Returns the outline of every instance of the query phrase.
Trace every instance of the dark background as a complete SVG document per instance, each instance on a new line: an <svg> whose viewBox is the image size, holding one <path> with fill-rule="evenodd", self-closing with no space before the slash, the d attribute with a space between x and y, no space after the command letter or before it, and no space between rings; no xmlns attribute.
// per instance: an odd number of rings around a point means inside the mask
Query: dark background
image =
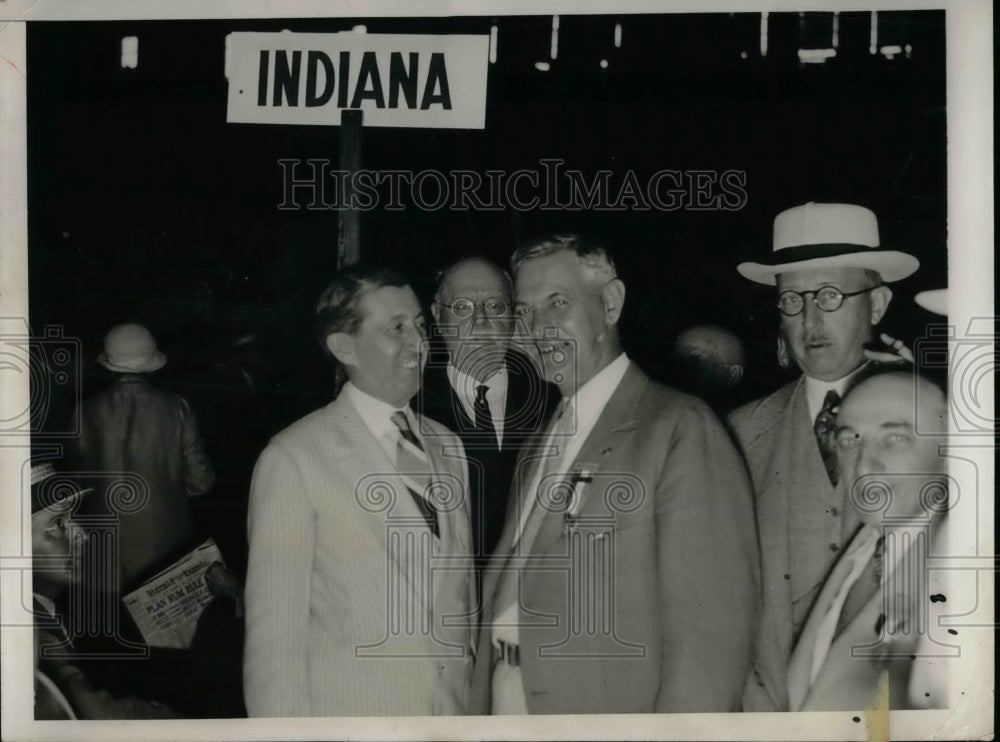
<svg viewBox="0 0 1000 742"><path fill-rule="evenodd" d="M778 211L809 200L863 203L879 215L882 243L917 254L922 270L898 286L884 328L911 343L930 317L911 302L916 292L946 284L944 12L879 13L879 43L912 47L892 60L869 52L870 13L840 13L838 55L823 64L800 64L797 49L829 46L832 13L770 14L768 55L760 56L760 14L605 16L560 16L559 56L544 73L533 63L548 60L552 17L28 23L28 162L30 323L36 335L49 324L82 341L82 393L104 382L96 358L105 332L120 321L140 321L152 330L170 361L158 376L192 401L220 478L214 514L241 534L250 466L270 435L331 398L332 374L311 333L314 300L336 270L337 212L277 210L283 187L278 158L337 158L339 128L226 124L225 34L236 31L336 32L363 22L370 33L485 33L498 25L498 60L489 66L486 129L479 131L369 128L363 134L363 166L376 169L539 169L540 158L560 158L589 178L600 169L613 169L615 184L631 169L643 183L657 169L745 170L748 201L739 211L439 211L377 209L362 216L363 260L395 264L428 299L434 270L467 251L480 251L504 264L517 240L559 228L602 235L615 252L629 293L623 328L629 354L655 377L671 380L668 351L675 333L692 322L721 322L743 337L749 355L744 400L776 387L781 379L774 355L777 316L772 292L739 277L735 264L769 252L771 223ZM51 402L33 426L43 433L65 429L78 386L40 380ZM138 67L121 68L121 37L139 37ZM614 23L622 23L622 48L612 45ZM243 547L235 534L229 552Z"/></svg>

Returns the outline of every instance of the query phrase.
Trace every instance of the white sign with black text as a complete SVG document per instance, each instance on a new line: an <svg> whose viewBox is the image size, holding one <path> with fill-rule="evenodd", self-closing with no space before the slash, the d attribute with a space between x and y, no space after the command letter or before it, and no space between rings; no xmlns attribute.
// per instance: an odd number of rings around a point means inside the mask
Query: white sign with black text
<svg viewBox="0 0 1000 742"><path fill-rule="evenodd" d="M342 109L362 109L366 126L465 129L484 129L489 37L471 35L419 35L336 33L280 33L235 33L231 35L227 121L231 123L314 125L340 125Z"/></svg>

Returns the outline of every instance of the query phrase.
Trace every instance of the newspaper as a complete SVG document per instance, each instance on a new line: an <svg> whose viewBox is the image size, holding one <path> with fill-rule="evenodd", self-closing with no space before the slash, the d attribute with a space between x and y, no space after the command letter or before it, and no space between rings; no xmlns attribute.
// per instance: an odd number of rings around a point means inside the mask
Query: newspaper
<svg viewBox="0 0 1000 742"><path fill-rule="evenodd" d="M189 648L193 639L199 617L204 609L211 601L212 597L204 578L205 573L214 561L224 562L220 552L214 541L210 538L198 547L124 597L124 603L147 643L152 647L183 649Z"/></svg>

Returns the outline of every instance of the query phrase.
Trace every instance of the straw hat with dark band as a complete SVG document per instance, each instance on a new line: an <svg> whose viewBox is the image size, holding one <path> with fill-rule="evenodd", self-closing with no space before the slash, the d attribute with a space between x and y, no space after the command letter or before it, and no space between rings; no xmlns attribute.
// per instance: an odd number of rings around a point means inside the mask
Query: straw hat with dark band
<svg viewBox="0 0 1000 742"><path fill-rule="evenodd" d="M744 262L737 266L739 273L754 282L775 286L777 274L798 271L843 268L869 269L880 273L883 282L897 281L910 275L920 266L917 258L901 251L880 248L877 219L874 213L864 207L848 204L822 203L810 202L781 212L774 220L772 252L770 260L759 262Z"/></svg>

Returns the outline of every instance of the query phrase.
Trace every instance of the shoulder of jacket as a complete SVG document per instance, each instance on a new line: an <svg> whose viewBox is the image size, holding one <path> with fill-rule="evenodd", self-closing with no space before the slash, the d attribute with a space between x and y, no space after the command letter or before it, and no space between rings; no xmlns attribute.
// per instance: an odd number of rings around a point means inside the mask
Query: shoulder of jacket
<svg viewBox="0 0 1000 742"><path fill-rule="evenodd" d="M728 420L736 432L742 437L755 431L763 432L775 424L793 398L796 391L803 380L801 376L772 393L741 406L728 415Z"/></svg>
<svg viewBox="0 0 1000 742"><path fill-rule="evenodd" d="M286 447L305 437L310 438L330 429L330 416L333 412L331 403L308 414L279 431L270 439L269 446Z"/></svg>

